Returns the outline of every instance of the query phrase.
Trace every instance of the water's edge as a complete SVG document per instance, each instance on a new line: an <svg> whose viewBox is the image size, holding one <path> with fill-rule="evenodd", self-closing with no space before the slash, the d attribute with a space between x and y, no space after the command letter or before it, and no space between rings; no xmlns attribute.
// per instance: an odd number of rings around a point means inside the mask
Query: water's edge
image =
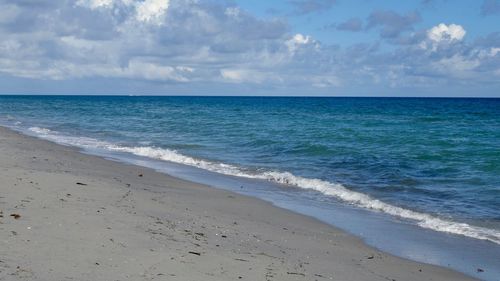
<svg viewBox="0 0 500 281"><path fill-rule="evenodd" d="M332 212L322 212L322 204L311 204L311 201L297 202L292 191L290 196L283 198L284 192L282 184L287 182L279 175L273 175L277 178L257 177L247 177L236 174L225 174L187 163L178 163L157 157L150 159L151 155L118 147L114 150L92 149L72 144L61 143L49 138L45 137L35 130L31 132L19 130L15 128L2 126L7 129L13 130L25 135L38 138L62 145L68 145L83 153L101 157L118 162L137 165L153 169L173 177L208 185L212 187L228 190L270 202L278 207L314 218L339 228L355 236L359 237L370 246L400 257L419 262L446 267L483 280L497 280L495 276L500 276L500 270L494 267L500 259L500 247L492 241L480 240L455 234L441 233L396 219L389 213L372 212L362 209L358 206L346 205L340 202L333 203ZM486 271L479 275L476 268L481 268ZM443 254L443 248L449 251ZM386 235L388 231L394 235ZM291 191L286 188L286 194ZM332 203L328 202L330 208Z"/></svg>
<svg viewBox="0 0 500 281"><path fill-rule="evenodd" d="M197 168L224 175L248 179L260 180L317 192L363 209L387 214L405 220L409 220L421 227L436 231L460 235L476 239L484 240L500 244L500 231L439 218L426 213L417 212L383 202L368 195L348 189L340 184L319 179L298 176L286 171L269 171L256 173L247 171L237 166L223 163L218 163L181 154L174 150L145 146L137 146L129 147L91 138L75 137L61 134L46 128L31 127L23 131L28 134L62 144L75 146L90 150L99 150L104 152L115 152L129 154L150 159L160 160Z"/></svg>

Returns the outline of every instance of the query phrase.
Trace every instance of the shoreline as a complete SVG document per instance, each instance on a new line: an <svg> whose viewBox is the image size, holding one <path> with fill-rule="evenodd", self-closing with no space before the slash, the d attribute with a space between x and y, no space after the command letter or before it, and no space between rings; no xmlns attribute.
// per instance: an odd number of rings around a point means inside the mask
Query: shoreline
<svg viewBox="0 0 500 281"><path fill-rule="evenodd" d="M449 269L399 258L370 247L354 236L310 217L277 207L262 200L179 179L144 167L107 160L101 157L81 153L78 149L23 135L0 126L0 179L2 186L0 209L3 213L0 226L2 246L6 254L0 259L0 279L15 280L26 278L33 280L59 280L67 277L78 280L346 280L473 280L467 276Z"/></svg>

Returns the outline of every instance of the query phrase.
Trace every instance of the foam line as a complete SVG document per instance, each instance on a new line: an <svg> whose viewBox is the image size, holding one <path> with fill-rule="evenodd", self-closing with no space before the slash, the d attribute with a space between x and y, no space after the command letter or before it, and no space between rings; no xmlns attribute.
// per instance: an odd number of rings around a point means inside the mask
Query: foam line
<svg viewBox="0 0 500 281"><path fill-rule="evenodd" d="M131 147L121 146L91 138L66 136L45 128L31 127L29 131L40 137L59 143L90 149L102 149L110 151L130 153L139 156L182 164L199 168L222 174L240 177L258 179L301 188L318 191L325 195L334 197L359 207L389 214L390 215L414 221L418 225L424 228L485 240L500 244L500 231L439 218L432 215L406 209L386 203L362 193L350 190L340 184L317 179L313 179L296 176L288 172L269 171L261 173L252 173L233 165L198 159L181 154L174 150L145 146Z"/></svg>

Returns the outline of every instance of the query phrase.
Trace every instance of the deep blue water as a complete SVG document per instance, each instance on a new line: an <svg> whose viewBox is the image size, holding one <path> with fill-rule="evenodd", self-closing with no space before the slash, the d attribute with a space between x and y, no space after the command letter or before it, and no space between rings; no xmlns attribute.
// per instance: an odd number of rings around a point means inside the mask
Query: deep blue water
<svg viewBox="0 0 500 281"><path fill-rule="evenodd" d="M500 243L500 99L357 98L163 97L2 96L0 100L0 119L2 123L54 140L88 148L92 146L196 166L225 174L261 178L317 191L318 200L337 200L414 220L422 226L442 231L451 231ZM474 229L465 229L452 223L465 223Z"/></svg>

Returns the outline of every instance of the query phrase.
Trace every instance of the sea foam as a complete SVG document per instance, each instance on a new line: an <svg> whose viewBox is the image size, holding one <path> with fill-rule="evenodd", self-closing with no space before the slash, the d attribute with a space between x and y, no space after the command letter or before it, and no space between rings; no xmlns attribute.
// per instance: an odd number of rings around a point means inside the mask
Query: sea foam
<svg viewBox="0 0 500 281"><path fill-rule="evenodd" d="M500 231L444 219L428 214L414 211L389 204L362 193L350 190L342 185L319 179L314 179L297 176L289 172L273 171L254 173L233 165L200 159L184 155L174 150L148 146L123 146L91 138L69 136L58 133L45 128L31 127L29 131L39 137L53 141L57 143L89 149L101 149L109 151L129 153L139 156L187 165L226 175L263 180L310 190L315 190L327 196L331 196L358 207L380 212L412 221L421 227L438 231L461 235L477 239L486 240L500 244Z"/></svg>

